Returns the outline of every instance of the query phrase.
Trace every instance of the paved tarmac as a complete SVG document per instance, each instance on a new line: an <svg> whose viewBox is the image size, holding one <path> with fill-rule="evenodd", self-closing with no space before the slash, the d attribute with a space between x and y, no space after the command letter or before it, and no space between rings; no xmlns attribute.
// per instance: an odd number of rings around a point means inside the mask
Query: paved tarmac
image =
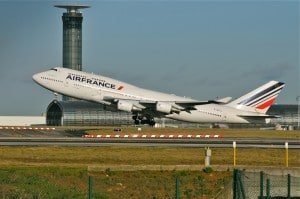
<svg viewBox="0 0 300 199"><path fill-rule="evenodd" d="M233 148L233 141L237 142L236 143L236 147L241 148L285 148L285 142L288 142L288 147L292 149L300 149L300 140L288 139L264 139L242 138L235 139L231 138L214 139L216 138L208 139L178 138L174 139L164 138L163 139L157 138L90 138L68 137L64 138L42 137L0 137L0 146L74 146L79 147L86 146L84 147L93 146L132 146L147 147L151 146L178 147L202 147Z"/></svg>

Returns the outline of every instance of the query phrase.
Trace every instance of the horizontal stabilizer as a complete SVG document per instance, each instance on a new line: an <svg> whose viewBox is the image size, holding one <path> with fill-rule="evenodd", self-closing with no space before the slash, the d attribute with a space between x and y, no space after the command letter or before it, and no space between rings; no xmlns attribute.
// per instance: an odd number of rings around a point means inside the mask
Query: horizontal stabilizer
<svg viewBox="0 0 300 199"><path fill-rule="evenodd" d="M233 97L225 97L220 99L214 100L217 102L224 104L228 103L232 98Z"/></svg>
<svg viewBox="0 0 300 199"><path fill-rule="evenodd" d="M272 115L237 115L240 117L247 119L261 119L276 118L280 118L280 116Z"/></svg>

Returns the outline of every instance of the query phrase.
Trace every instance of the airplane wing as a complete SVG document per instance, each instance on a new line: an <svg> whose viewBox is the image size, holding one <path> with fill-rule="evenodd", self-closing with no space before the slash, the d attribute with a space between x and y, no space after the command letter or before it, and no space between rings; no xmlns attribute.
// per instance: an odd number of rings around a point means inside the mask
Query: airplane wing
<svg viewBox="0 0 300 199"><path fill-rule="evenodd" d="M134 100L105 97L104 100L109 103L117 105L118 110L129 111L127 112L134 111L142 111L147 110L149 113L149 111L158 112L161 114L169 114L174 112L177 113L184 111L190 112L192 110L196 110L195 106L199 105L212 104L221 104L225 102L216 100L202 101L162 101L140 100Z"/></svg>

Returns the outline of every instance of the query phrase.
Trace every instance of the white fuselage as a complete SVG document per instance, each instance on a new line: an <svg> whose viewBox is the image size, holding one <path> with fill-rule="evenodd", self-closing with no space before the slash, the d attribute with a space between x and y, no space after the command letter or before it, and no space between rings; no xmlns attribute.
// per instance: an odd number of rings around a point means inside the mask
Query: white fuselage
<svg viewBox="0 0 300 199"><path fill-rule="evenodd" d="M164 93L141 88L103 76L57 67L45 72L39 73L34 75L33 78L38 84L54 92L76 98L105 104L109 104L105 99L120 99L138 101L174 102L197 102L193 99ZM195 110L187 111L182 111L178 113L167 114L165 117L178 120L200 123L248 123L250 121L238 116L246 112L226 105L214 104L206 104L204 105L199 105L195 106Z"/></svg>

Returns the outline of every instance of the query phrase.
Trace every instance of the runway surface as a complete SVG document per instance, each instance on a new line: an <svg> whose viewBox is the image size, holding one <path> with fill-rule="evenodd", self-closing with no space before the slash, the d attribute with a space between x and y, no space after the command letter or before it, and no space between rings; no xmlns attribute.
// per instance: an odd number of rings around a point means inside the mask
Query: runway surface
<svg viewBox="0 0 300 199"><path fill-rule="evenodd" d="M60 138L51 138L47 137L43 138L41 137L37 138L29 137L0 137L0 146L73 146L77 147L100 146L132 146L147 147L151 146L172 147L204 147L227 148L232 148L234 140L236 143L236 147L241 148L285 148L285 142L288 142L288 148L293 149L300 149L300 140L290 139L264 139L242 138L202 139L184 138L180 139L158 138L127 138L80 138L76 137Z"/></svg>

